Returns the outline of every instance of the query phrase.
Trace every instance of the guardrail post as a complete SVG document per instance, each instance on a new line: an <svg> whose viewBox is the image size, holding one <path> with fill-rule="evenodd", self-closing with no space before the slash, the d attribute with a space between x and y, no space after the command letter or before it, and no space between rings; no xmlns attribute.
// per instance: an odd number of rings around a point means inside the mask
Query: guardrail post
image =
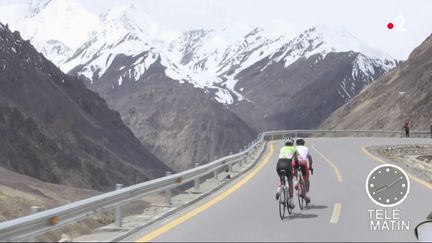
<svg viewBox="0 0 432 243"><path fill-rule="evenodd" d="M165 192L165 200L166 204L170 205L172 204L171 199L172 195L171 193L171 189L167 189ZM169 176L173 174L169 171L167 171L166 174L166 176Z"/></svg>
<svg viewBox="0 0 432 243"><path fill-rule="evenodd" d="M230 162L228 165L228 170L230 173L234 170L232 170L233 164ZM229 155L231 156L233 153L234 152L230 152Z"/></svg>
<svg viewBox="0 0 432 243"><path fill-rule="evenodd" d="M43 209L41 207L37 206L32 206L31 209L31 214L35 214L42 211ZM29 242L37 242L36 237L31 237L29 240Z"/></svg>
<svg viewBox="0 0 432 243"><path fill-rule="evenodd" d="M243 159L242 157L239 161L239 167L241 168L242 167ZM240 149L239 152L240 154L242 151L242 149Z"/></svg>
<svg viewBox="0 0 432 243"><path fill-rule="evenodd" d="M219 171L218 173L218 169L215 169L213 173L214 173L214 179L219 183L218 177ZM215 157L214 155L214 161L218 160L217 159L216 155Z"/></svg>
<svg viewBox="0 0 432 243"><path fill-rule="evenodd" d="M121 206L117 206L115 209L115 226L118 227L122 227L122 213ZM120 190L123 186L123 184L116 184L116 190Z"/></svg>
<svg viewBox="0 0 432 243"><path fill-rule="evenodd" d="M219 182L218 177L218 170L216 170L218 169L214 170L213 174L214 172L214 179L218 182Z"/></svg>
<svg viewBox="0 0 432 243"><path fill-rule="evenodd" d="M195 177L194 184L194 188L195 190L199 190L199 187L200 179L198 176L196 179ZM195 168L198 167L199 167L199 163L195 163Z"/></svg>

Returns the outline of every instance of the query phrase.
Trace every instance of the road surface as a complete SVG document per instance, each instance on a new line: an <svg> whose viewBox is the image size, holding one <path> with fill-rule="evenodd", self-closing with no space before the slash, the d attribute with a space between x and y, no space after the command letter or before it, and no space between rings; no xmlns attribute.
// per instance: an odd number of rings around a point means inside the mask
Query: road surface
<svg viewBox="0 0 432 243"><path fill-rule="evenodd" d="M413 230L417 223L424 219L428 213L432 211L432 188L411 179L411 190L405 201L397 207L388 209L400 209L400 219L409 224L409 231L371 231L370 226L370 214L368 210L383 209L372 202L366 194L365 185L366 178L370 171L381 163L369 156L361 149L365 146L374 145L407 144L431 144L431 139L347 138L312 138L306 140L313 156L315 172L311 180L311 196L312 202L309 209L301 211L297 205L292 216L288 216L285 220L280 220L275 196L276 187L278 180L275 170L277 155L282 143L277 141L270 143L256 168L200 203L129 237L125 241L200 241L261 241L415 241Z"/></svg>

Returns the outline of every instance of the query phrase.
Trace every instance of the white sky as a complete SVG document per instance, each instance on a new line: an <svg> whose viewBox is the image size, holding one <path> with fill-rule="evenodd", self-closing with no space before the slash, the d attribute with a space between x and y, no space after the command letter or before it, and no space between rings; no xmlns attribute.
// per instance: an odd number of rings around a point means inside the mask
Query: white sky
<svg viewBox="0 0 432 243"><path fill-rule="evenodd" d="M115 5L132 2L146 9L162 26L177 31L181 31L199 28L218 28L236 21L242 21L254 26L275 26L276 22L282 29L285 23L292 25L301 30L311 26L320 24L329 25L341 25L347 28L352 34L365 41L373 47L383 50L392 56L399 59L406 59L411 51L416 47L428 36L432 33L432 0L77 0L93 12L99 13ZM397 25L397 16L404 16L406 20L405 26L406 32L401 32L386 29L387 23L392 22ZM0 0L0 4L7 3L14 3L27 0Z"/></svg>

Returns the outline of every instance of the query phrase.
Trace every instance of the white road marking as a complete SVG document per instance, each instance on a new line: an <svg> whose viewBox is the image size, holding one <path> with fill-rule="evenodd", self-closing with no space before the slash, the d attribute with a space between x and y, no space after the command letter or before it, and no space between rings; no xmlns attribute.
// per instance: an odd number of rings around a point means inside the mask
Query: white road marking
<svg viewBox="0 0 432 243"><path fill-rule="evenodd" d="M334 207L332 215L330 219L330 223L334 224L338 223L341 212L342 204L340 203L336 203Z"/></svg>

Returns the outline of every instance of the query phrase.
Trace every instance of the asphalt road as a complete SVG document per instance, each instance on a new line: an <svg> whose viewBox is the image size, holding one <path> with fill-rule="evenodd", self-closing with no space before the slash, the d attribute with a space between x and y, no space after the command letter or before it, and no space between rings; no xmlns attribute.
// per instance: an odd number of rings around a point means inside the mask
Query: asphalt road
<svg viewBox="0 0 432 243"><path fill-rule="evenodd" d="M274 142L267 148L258 167L254 169L256 175L246 175L231 183L219 192L195 206L187 209L126 239L128 241L200 241L261 241L377 241L415 241L413 230L417 223L424 219L428 213L432 211L432 189L411 179L411 190L405 201L397 207L388 209L400 209L400 218L409 223L410 231L370 231L370 215L368 210L383 209L372 202L367 195L365 189L366 178L370 171L381 163L367 155L362 149L365 145L413 144L432 144L432 139L351 138L312 138L306 140L307 146L311 147L311 153L314 159L315 172L311 180L311 197L312 201L309 209L301 211L297 204L293 215L289 216L284 220L280 220L275 196L276 187L278 180L275 170L278 152L282 144L278 142Z"/></svg>

